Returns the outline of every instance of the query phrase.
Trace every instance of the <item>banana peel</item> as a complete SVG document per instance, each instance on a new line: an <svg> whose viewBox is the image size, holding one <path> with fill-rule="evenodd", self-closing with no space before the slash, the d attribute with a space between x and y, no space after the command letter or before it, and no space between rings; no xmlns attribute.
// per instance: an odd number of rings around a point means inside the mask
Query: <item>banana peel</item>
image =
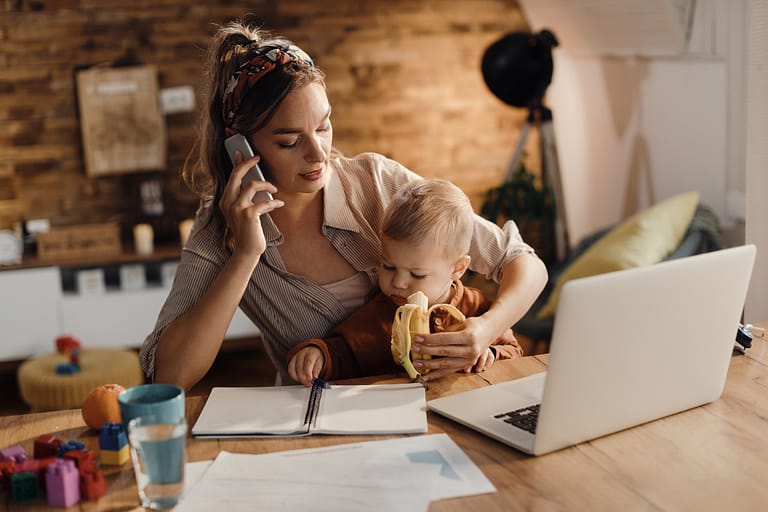
<svg viewBox="0 0 768 512"><path fill-rule="evenodd" d="M420 359L431 359L431 355L411 353L412 337L417 334L430 332L430 316L433 310L441 308L446 310L453 317L461 322L465 321L465 316L456 308L449 304L438 304L428 307L428 299L420 290L408 296L407 302L397 309L393 321L391 343L391 350L394 360L404 368L411 379L418 379L421 375L413 365L413 360ZM425 368L424 373L429 371Z"/></svg>

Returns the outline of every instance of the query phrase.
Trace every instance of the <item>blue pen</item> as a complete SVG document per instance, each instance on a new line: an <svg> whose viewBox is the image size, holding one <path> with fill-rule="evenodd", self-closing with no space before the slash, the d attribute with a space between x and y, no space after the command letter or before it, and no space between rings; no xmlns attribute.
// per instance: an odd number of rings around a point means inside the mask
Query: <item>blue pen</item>
<svg viewBox="0 0 768 512"><path fill-rule="evenodd" d="M325 380L318 377L313 380L313 387L318 387L322 389L330 389L331 385L326 381Z"/></svg>

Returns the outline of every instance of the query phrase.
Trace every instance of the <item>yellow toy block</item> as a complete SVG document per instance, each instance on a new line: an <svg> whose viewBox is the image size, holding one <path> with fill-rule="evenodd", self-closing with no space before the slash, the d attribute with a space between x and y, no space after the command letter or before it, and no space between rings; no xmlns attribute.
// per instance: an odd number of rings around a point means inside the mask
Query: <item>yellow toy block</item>
<svg viewBox="0 0 768 512"><path fill-rule="evenodd" d="M102 464L109 465L114 465L118 466L122 465L130 459L129 445L125 444L120 450L100 450L100 460Z"/></svg>

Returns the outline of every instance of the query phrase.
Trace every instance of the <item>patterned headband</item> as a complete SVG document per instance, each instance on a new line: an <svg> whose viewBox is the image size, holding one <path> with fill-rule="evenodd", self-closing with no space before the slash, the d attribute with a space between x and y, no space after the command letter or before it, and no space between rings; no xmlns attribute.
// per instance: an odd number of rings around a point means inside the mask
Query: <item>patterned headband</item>
<svg viewBox="0 0 768 512"><path fill-rule="evenodd" d="M314 67L314 63L308 54L295 45L289 44L269 44L259 48L251 59L242 64L235 72L230 79L223 96L223 113L227 134L232 136L235 132L231 129L231 125L244 99L256 83L263 77L279 65L283 65L293 61L307 64Z"/></svg>

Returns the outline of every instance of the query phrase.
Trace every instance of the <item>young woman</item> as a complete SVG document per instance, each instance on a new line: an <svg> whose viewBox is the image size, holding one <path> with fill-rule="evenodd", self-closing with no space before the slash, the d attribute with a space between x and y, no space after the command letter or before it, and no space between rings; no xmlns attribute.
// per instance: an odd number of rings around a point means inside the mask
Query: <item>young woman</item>
<svg viewBox="0 0 768 512"><path fill-rule="evenodd" d="M219 29L209 50L207 74L207 107L202 116L197 163L184 169L184 178L202 201L171 290L153 330L145 340L140 355L143 368L149 378L190 388L206 374L219 350L230 321L238 305L262 332L267 351L278 372L278 383L287 380L286 356L293 346L309 338L321 338L375 293L380 255L379 226L385 206L403 184L421 178L398 163L372 152L346 158L334 151L332 144L331 108L325 91L324 76L306 53L285 39L270 39L263 31L235 22ZM523 242L514 223L508 222L502 229L476 215L471 246L472 269L500 283L499 293L492 307L483 315L470 318L455 331L428 335L416 340L415 350L442 357L425 362L430 380L472 366L491 344L526 312L546 283L546 269L530 247ZM223 144L226 138L239 132L248 139L256 156L232 165ZM241 188L243 177L257 161L268 181L251 181ZM270 191L275 199L252 202L258 191Z"/></svg>

